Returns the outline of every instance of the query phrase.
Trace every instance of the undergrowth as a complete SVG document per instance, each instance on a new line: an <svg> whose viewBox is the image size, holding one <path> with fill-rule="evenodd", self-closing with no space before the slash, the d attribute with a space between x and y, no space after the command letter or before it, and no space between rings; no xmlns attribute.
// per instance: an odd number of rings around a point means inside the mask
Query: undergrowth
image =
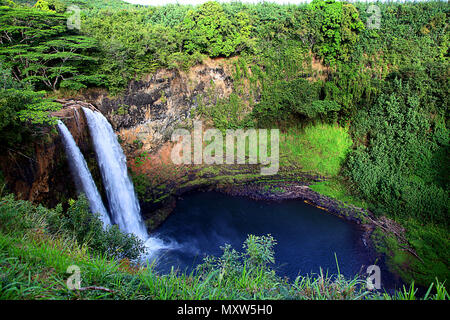
<svg viewBox="0 0 450 320"><path fill-rule="evenodd" d="M280 153L282 156L280 165L288 165L297 164L301 166L304 171L311 171L326 176L337 176L349 150L352 145L352 141L346 129L337 125L323 124L319 123L314 125L309 125L302 129L296 127L287 129L285 133L281 134L280 141Z"/></svg>
<svg viewBox="0 0 450 320"><path fill-rule="evenodd" d="M357 277L348 280L340 274L330 275L322 270L317 274L299 276L292 281L278 276L273 269L275 240L270 236L256 236L250 235L244 243L241 252L225 245L222 257L206 257L197 269L188 274L175 269L168 274L159 274L152 264L139 264L137 259L130 259L125 256L135 256L131 250L122 255L112 255L107 250L95 247L92 237L79 236L86 234L68 223L55 230L52 220L57 215L62 213L59 208L52 210L40 206L36 207L25 201L15 201L10 194L2 198L0 204L0 299L180 299L379 299L418 299L416 289L412 286L399 291L392 295L366 290L365 280ZM67 274L68 266L77 265L81 272L81 290L68 290L67 281L71 274ZM431 285L424 299L448 299L448 293L441 282L437 281ZM81 211L87 199L83 197L71 204ZM128 239L123 233L116 242L123 244L124 239ZM72 214L65 217L70 220L77 210L72 209ZM95 215L89 219L101 221Z"/></svg>

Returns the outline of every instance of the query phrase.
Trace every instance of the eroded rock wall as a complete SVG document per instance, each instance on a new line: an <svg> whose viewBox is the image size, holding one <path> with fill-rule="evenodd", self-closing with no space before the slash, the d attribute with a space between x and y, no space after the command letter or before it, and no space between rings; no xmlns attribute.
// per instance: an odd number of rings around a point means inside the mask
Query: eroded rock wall
<svg viewBox="0 0 450 320"><path fill-rule="evenodd" d="M233 87L228 64L222 64L213 60L209 60L204 63L191 68L188 73L177 70L160 70L154 74L142 80L132 82L124 94L117 97L111 97L105 92L91 92L85 94L85 99L96 106L108 119L123 141L122 145L126 148L138 142L143 150L150 152L155 152L166 142L170 139L173 130L183 121L191 118L194 109L201 104L205 104L213 102L220 98L228 97L233 92ZM132 150L125 150L128 154Z"/></svg>
<svg viewBox="0 0 450 320"><path fill-rule="evenodd" d="M15 193L21 199L28 200L51 207L67 199L76 197L76 191L69 168L63 144L60 135L56 129L47 128L42 138L38 139L32 145L27 146L28 152L26 153L10 149L0 156L0 168L6 180L8 190ZM80 101L66 100L58 100L62 105L63 109L52 114L62 120L68 128L86 159L97 183L101 185L100 177L91 144L87 123L81 108L83 106L93 108L88 104Z"/></svg>
<svg viewBox="0 0 450 320"><path fill-rule="evenodd" d="M123 94L113 97L103 90L90 90L73 99L56 100L63 105L61 110L53 114L65 123L85 157L97 186L102 194L101 179L82 107L88 107L101 112L109 120L117 134L127 157L130 161L141 152L157 155L164 151L174 129L187 119L191 119L198 105L214 104L217 99L228 97L233 91L231 64L225 59L208 59L204 63L191 68L188 72L163 69L142 79L131 82ZM56 129L49 129L44 138L29 147L33 150L27 155L12 151L0 156L0 169L3 173L10 190L23 199L52 206L70 197L76 197L76 191L69 169L61 139Z"/></svg>

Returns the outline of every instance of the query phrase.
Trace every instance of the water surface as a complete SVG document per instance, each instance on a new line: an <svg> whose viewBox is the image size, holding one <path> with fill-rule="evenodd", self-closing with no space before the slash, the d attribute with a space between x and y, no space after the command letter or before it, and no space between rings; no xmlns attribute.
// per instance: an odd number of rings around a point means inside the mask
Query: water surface
<svg viewBox="0 0 450 320"><path fill-rule="evenodd" d="M171 267L189 271L203 260L206 255L220 256L223 252L219 247L228 244L239 251L248 234L261 235L271 234L277 241L275 248L275 268L278 274L293 279L299 274L318 273L320 267L334 274L338 273L334 253L337 257L341 274L352 277L372 264L362 242L361 233L357 226L342 219L298 200L291 200L279 202L255 201L245 197L235 197L214 192L188 194L177 202L177 207L164 223L156 231L156 235L166 242L177 242L172 249L160 251L157 258L157 269L161 272L170 271Z"/></svg>

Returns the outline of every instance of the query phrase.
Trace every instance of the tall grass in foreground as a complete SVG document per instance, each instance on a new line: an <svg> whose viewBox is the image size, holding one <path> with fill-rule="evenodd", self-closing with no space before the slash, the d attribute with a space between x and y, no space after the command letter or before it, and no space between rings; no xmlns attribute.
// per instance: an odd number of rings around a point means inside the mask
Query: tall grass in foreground
<svg viewBox="0 0 450 320"><path fill-rule="evenodd" d="M240 251L234 249L227 245L223 249L223 254L219 257L208 257L191 273L180 272L174 269L168 274L158 274L153 265L141 266L131 262L129 258L122 258L123 254L111 256L108 252L101 253L94 242L90 243L90 237L77 237L76 232L85 232L84 229L63 229L71 224L65 224L59 229L55 230L50 222L55 213L49 209L33 206L28 202L14 200L9 196L0 199L0 299L189 299L300 299L304 300L327 299L418 299L413 285L391 295L366 290L365 280L357 277L348 280L340 274L330 275L321 271L315 275L300 276L292 280L279 277L273 268L275 239L270 236L249 236ZM82 290L69 290L66 282L70 275L65 272L70 265L77 265L81 271L81 282ZM448 294L443 284L437 280L429 289L424 299L449 299ZM123 238L118 236L118 247Z"/></svg>

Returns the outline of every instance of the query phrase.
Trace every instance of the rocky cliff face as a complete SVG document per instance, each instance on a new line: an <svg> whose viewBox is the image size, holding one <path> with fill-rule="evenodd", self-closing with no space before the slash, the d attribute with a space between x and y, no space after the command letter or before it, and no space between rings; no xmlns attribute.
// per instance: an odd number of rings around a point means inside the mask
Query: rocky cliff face
<svg viewBox="0 0 450 320"><path fill-rule="evenodd" d="M18 195L19 198L43 204L52 207L64 200L76 197L76 191L68 165L64 148L61 139L57 130L48 128L42 138L29 146L27 154L11 150L0 156L0 169L4 174L8 189ZM82 106L93 108L89 104L70 100L61 100L57 102L62 103L63 109L52 114L64 122L72 134L76 142L86 159L95 179L100 182L98 169L92 148L86 120L81 109Z"/></svg>
<svg viewBox="0 0 450 320"><path fill-rule="evenodd" d="M139 143L139 152L145 151L155 155L166 142L170 140L172 131L183 121L190 118L193 110L200 104L229 96L233 89L231 77L230 64L225 61L209 59L202 64L194 67L187 72L175 70L160 70L147 78L132 82L123 95L112 97L105 92L94 90L76 98L76 100L56 100L62 104L62 110L53 114L62 120L67 126L85 157L98 188L103 191L100 176L85 117L81 107L95 108L106 116L120 137L125 152L130 159L137 151L135 146ZM61 139L56 129L48 129L44 139L34 143L27 154L12 151L0 156L0 169L3 173L9 189L21 198L52 206L70 197L76 197L76 191L69 169Z"/></svg>
<svg viewBox="0 0 450 320"><path fill-rule="evenodd" d="M199 104L229 96L232 91L232 82L228 64L222 64L216 60L207 60L206 62L190 69L187 73L176 70L161 70L143 80L131 82L125 94L119 97L112 98L105 93L93 92L85 94L85 99L96 106L108 119L122 139L124 147L133 145L133 142L141 144L142 149L151 152L158 150L169 139L174 128L181 122L191 116L192 112Z"/></svg>

